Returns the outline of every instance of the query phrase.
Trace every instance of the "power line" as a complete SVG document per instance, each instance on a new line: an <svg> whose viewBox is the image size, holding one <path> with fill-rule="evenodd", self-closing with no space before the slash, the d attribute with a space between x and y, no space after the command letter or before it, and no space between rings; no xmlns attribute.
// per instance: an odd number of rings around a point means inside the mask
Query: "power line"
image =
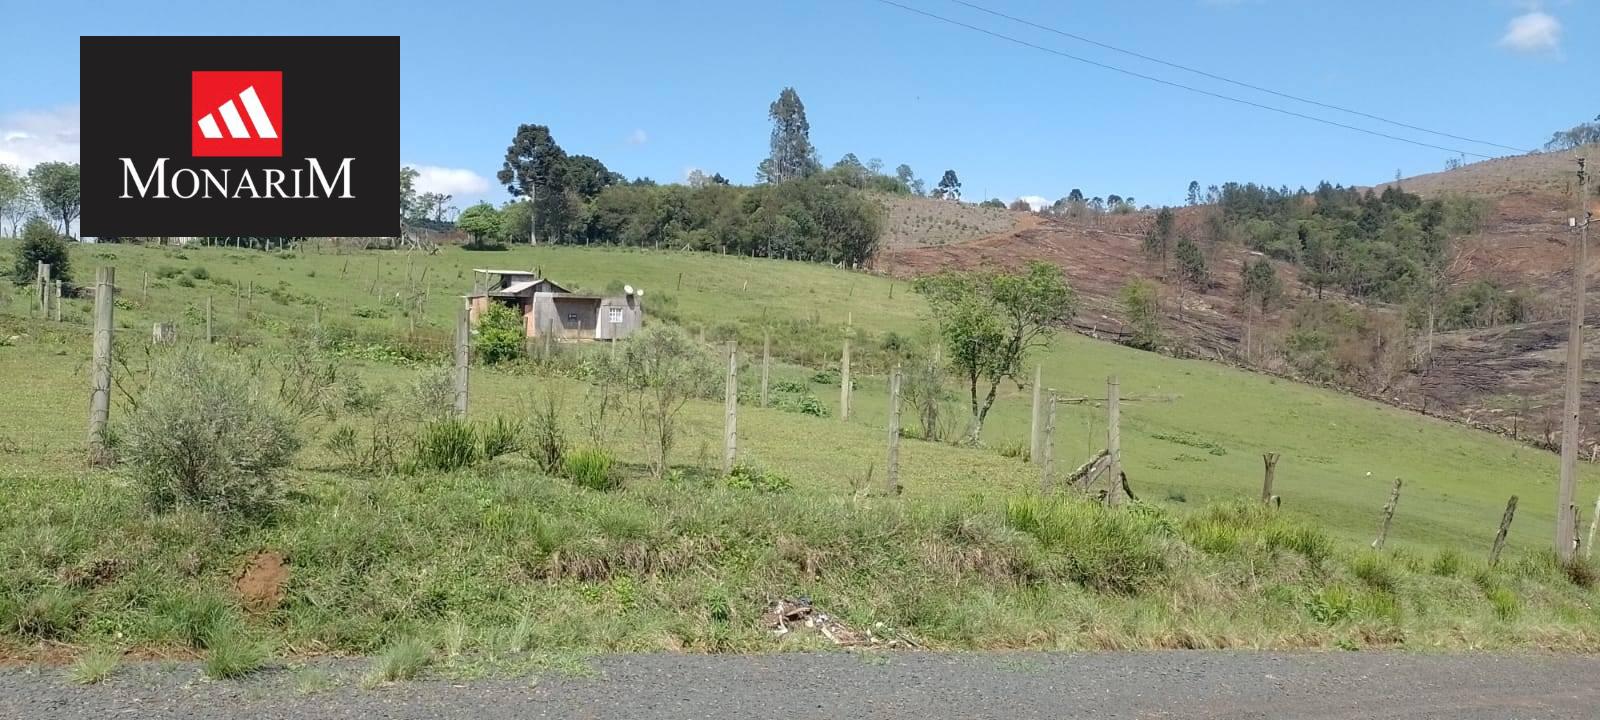
<svg viewBox="0 0 1600 720"><path fill-rule="evenodd" d="M898 3L893 0L875 0L881 3L946 23L981 33L1016 44L1059 56L1088 65L1206 96L1323 124L1422 147L1484 159L1493 159L1493 156L1424 142L1251 101L1202 89L1077 56L1063 51L1039 45L1014 37Z"/></svg>
<svg viewBox="0 0 1600 720"><path fill-rule="evenodd" d="M1222 76L1192 67L1150 56L1010 15L963 0L950 0L955 3L981 12L1126 55L1252 90L1307 104L1350 114L1408 129L1481 145L1490 146L1521 153L1528 152L1523 149L1488 141L1480 140L1409 124L1354 109L1306 98Z"/></svg>

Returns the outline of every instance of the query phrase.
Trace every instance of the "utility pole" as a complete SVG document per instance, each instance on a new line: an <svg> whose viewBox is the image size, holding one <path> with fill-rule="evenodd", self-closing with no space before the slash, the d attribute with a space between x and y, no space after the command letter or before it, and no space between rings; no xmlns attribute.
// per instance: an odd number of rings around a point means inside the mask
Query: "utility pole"
<svg viewBox="0 0 1600 720"><path fill-rule="evenodd" d="M1560 481L1556 519L1555 551L1562 560L1572 559L1575 550L1576 528L1573 512L1577 473L1583 355L1582 336L1586 287L1586 253L1587 229L1590 219L1588 204L1588 178L1584 158L1578 158L1579 214L1570 222L1580 232L1573 248L1573 301L1570 320L1566 364L1567 368L1563 419Z"/></svg>

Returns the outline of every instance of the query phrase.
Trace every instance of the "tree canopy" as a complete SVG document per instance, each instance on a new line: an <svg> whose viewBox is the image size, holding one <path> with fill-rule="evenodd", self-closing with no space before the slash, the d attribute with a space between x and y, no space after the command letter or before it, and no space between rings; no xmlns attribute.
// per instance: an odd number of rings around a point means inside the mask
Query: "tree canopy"
<svg viewBox="0 0 1600 720"><path fill-rule="evenodd" d="M81 192L80 171L78 163L46 162L35 166L28 173L29 183L39 204L52 219L61 221L61 234L71 236L71 223L78 217L81 206Z"/></svg>

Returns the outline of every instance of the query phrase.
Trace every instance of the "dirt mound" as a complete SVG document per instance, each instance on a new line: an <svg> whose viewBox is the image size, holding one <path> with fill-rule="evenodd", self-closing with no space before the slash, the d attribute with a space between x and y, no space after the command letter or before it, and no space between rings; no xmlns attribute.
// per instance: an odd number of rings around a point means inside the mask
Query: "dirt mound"
<svg viewBox="0 0 1600 720"><path fill-rule="evenodd" d="M264 551L253 556L245 567L234 577L234 586L245 609L251 612L266 612L275 609L282 600L290 569L283 554L271 551Z"/></svg>

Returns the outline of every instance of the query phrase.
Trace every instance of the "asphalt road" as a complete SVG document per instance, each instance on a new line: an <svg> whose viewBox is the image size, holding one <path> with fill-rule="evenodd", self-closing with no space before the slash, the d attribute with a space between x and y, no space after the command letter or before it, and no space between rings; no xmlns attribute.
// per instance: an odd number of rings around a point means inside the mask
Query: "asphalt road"
<svg viewBox="0 0 1600 720"><path fill-rule="evenodd" d="M127 664L101 686L73 686L63 669L0 669L0 718L35 720L114 717L321 720L572 718L754 719L759 718L1006 718L1247 718L1521 720L1600 717L1600 658L1547 655L1440 655L1377 653L1150 652L1077 654L1001 653L780 654L759 656L636 655L595 658L590 673L473 681L426 679L373 689L358 687L365 663L350 661L328 664L309 674L337 678L334 687L308 692L306 671L274 670L244 681L207 682L194 665Z"/></svg>

